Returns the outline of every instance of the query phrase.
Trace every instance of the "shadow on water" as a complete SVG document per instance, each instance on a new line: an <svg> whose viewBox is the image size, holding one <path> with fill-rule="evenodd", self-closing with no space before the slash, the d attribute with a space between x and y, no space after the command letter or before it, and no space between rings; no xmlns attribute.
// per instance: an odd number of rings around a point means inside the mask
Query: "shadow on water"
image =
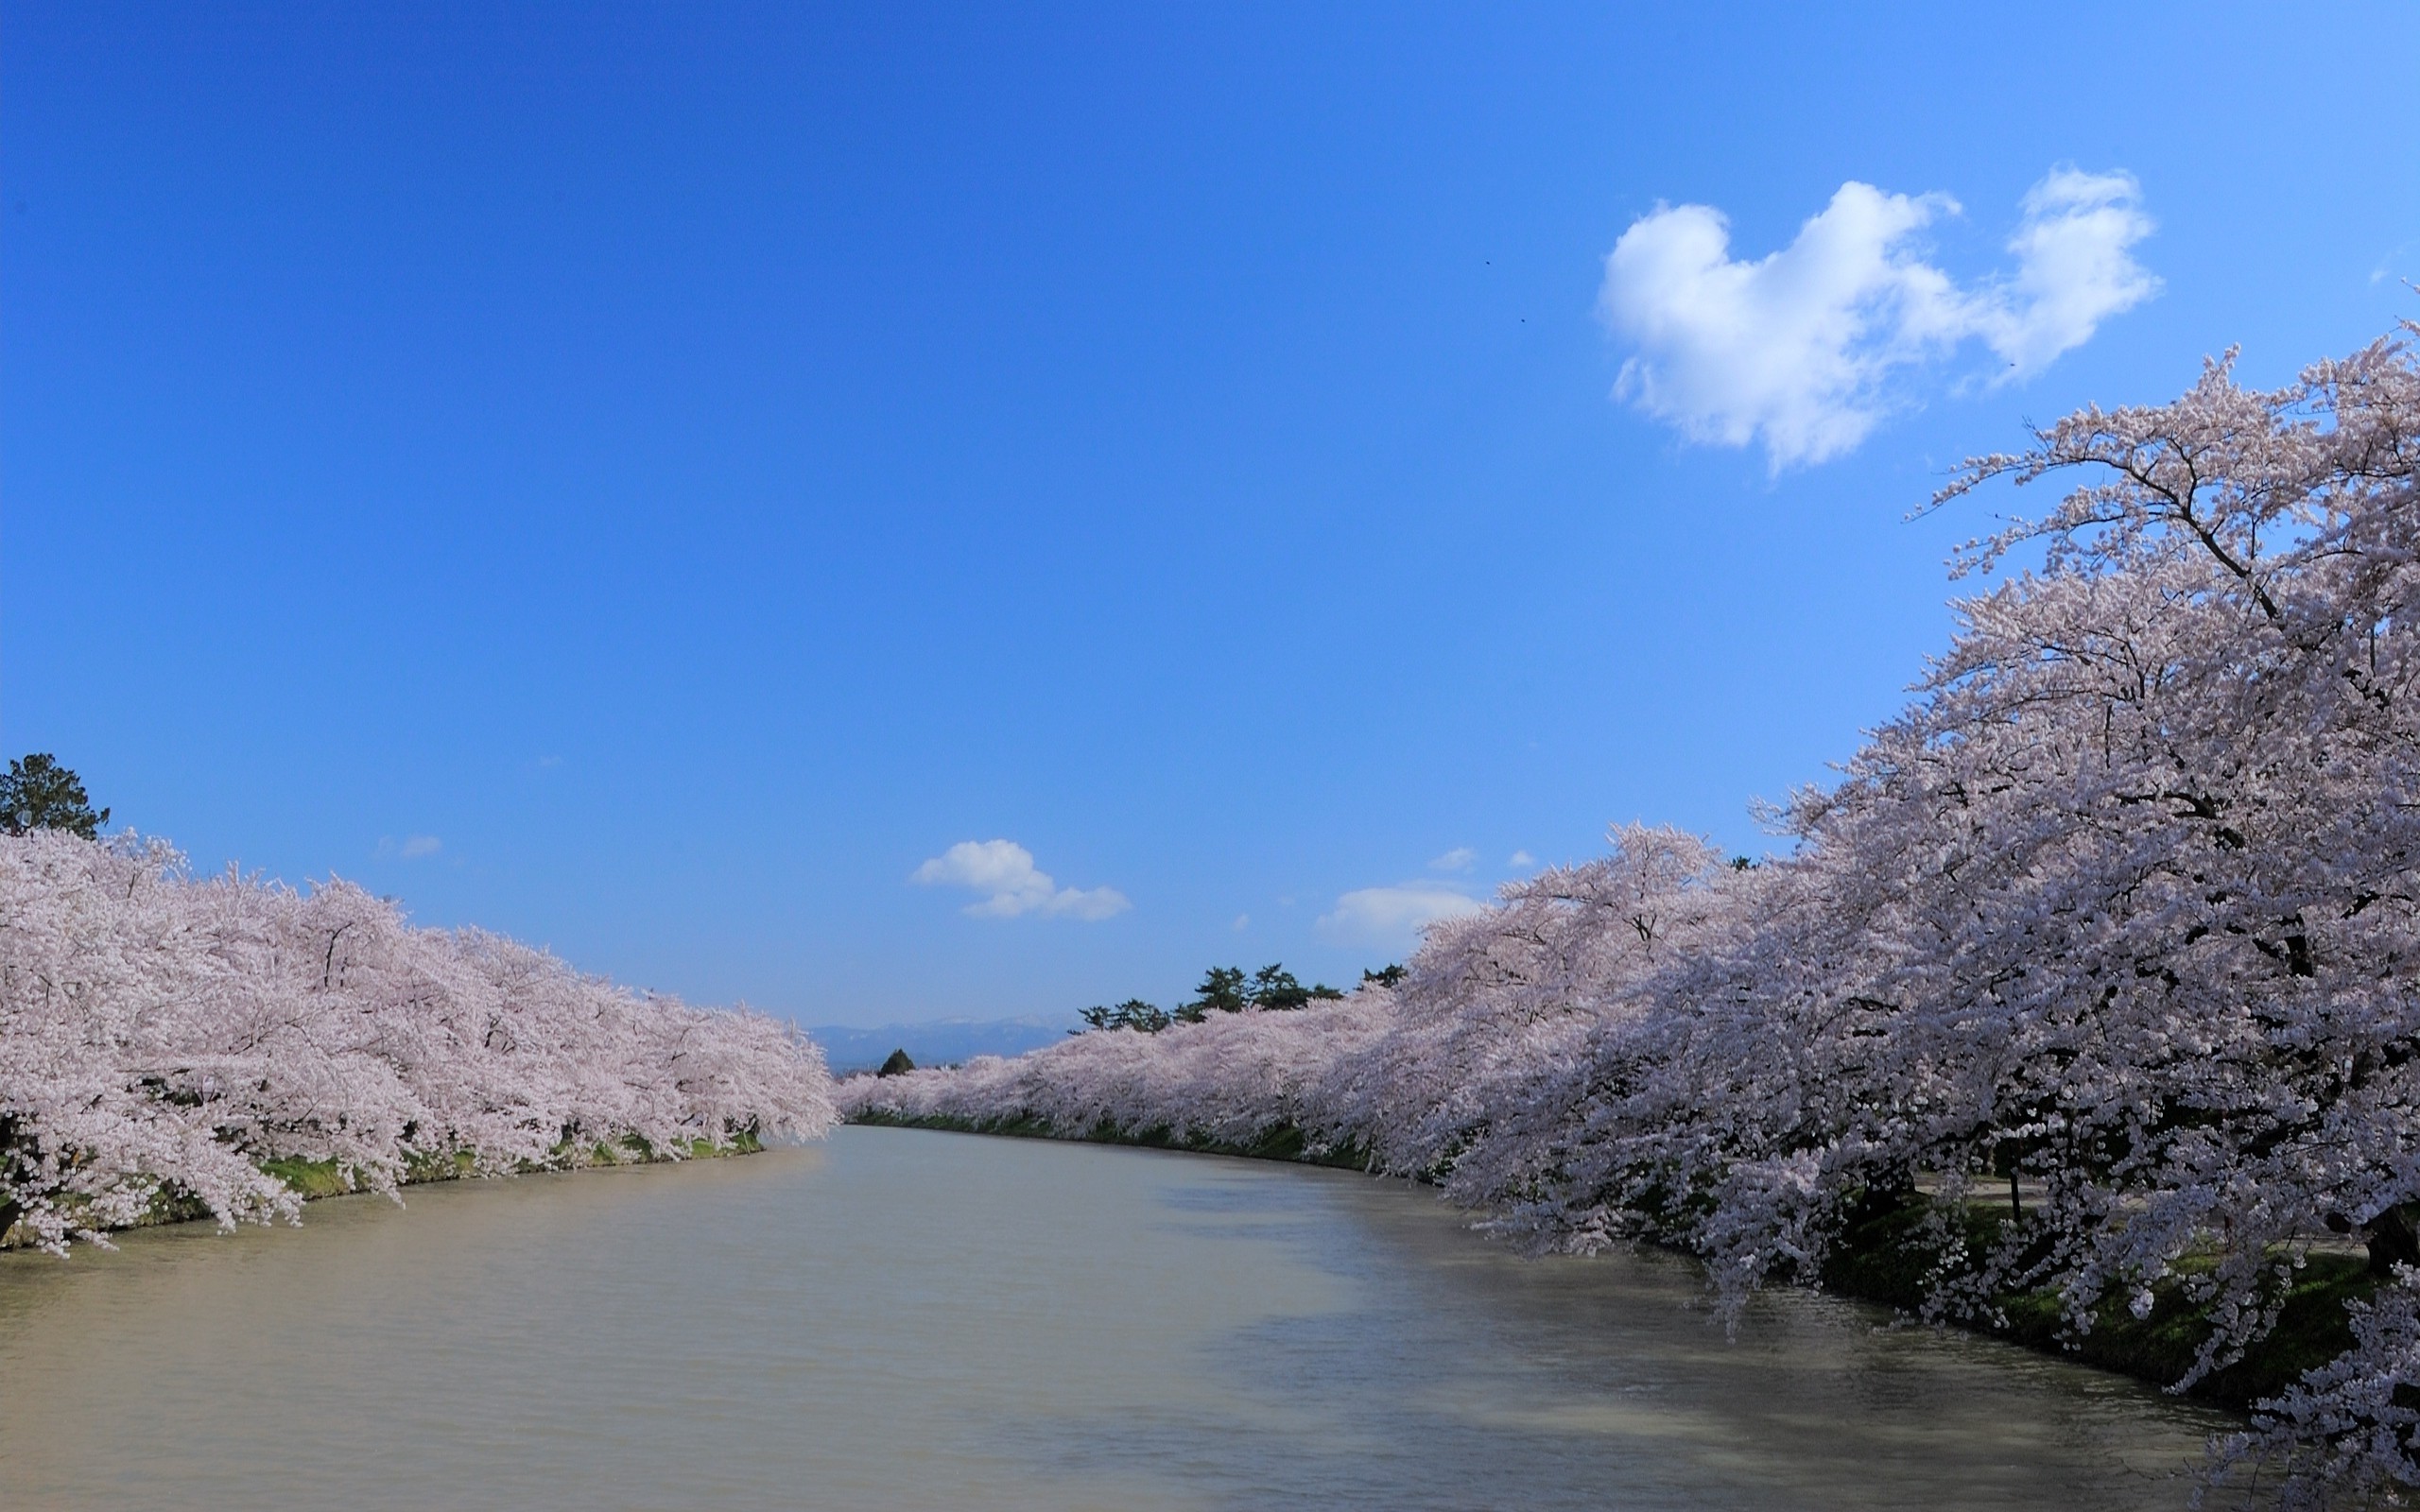
<svg viewBox="0 0 2420 1512"><path fill-rule="evenodd" d="M0 1256L0 1505L30 1507L698 1509L1045 1509L1935 1507L2182 1507L2211 1417L2125 1382L1982 1342L1876 1328L1876 1312L1806 1295L1765 1298L1731 1342L1702 1307L1694 1268L1665 1255L1527 1261L1469 1232L1426 1192L1347 1173L1139 1150L882 1129L841 1129L827 1147L700 1164L414 1189L406 1211L373 1197L313 1204L302 1228L218 1235L200 1226L128 1235L119 1253Z"/></svg>
<svg viewBox="0 0 2420 1512"><path fill-rule="evenodd" d="M1203 1344L1193 1365L1224 1389L1216 1408L1174 1420L1147 1407L1038 1425L1032 1437L1058 1445L1061 1468L1175 1466L1218 1506L1319 1505L1380 1508L1739 1507L2122 1508L2185 1506L2206 1437L2229 1420L2128 1381L1987 1341L1893 1325L1886 1310L1805 1293L1760 1297L1731 1337L1709 1311L1695 1263L1657 1252L1527 1259L1479 1237L1421 1188L1323 1170L1267 1182L1245 1161L1219 1161L1163 1194L1164 1224L1199 1239L1270 1243L1340 1282L1352 1301L1340 1309L1257 1321ZM1197 1160L1130 1150L1139 1160Z"/></svg>

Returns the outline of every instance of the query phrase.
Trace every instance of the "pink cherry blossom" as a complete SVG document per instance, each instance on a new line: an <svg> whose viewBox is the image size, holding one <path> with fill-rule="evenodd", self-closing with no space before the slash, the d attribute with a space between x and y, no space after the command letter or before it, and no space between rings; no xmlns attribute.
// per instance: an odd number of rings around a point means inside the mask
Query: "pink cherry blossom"
<svg viewBox="0 0 2420 1512"><path fill-rule="evenodd" d="M1404 982L1301 1013L1226 1016L1164 1034L1093 1033L1018 1059L842 1085L843 1110L1181 1133L1244 1143L1283 1125L1436 1182L1499 1228L1575 1250L1638 1235L1701 1254L1726 1303L1771 1280L1812 1281L1854 1219L1923 1190L1935 1199L1927 1314L1990 1326L1996 1295L2047 1287L2083 1332L2108 1298L2138 1311L2156 1286L2182 1291L2216 1324L2182 1386L2238 1358L2274 1326L2283 1291L2316 1245L2365 1241L2383 1278L2343 1356L2264 1408L2223 1462L2298 1506L2420 1482L2420 373L2405 332L2270 391L2241 387L2223 359L2174 404L2073 414L2019 453L1973 460L1934 501L1945 507L1999 481L2072 483L2051 510L1972 543L1958 565L1998 580L1962 603L1953 642L1830 787L1804 791L1770 815L1786 853L1737 868L1674 831L1619 830L1607 859L1509 886L1492 910L1434 924ZM2009 1206L2012 1167L2022 1204L1990 1254L1968 1256L1943 1212L1971 1192Z"/></svg>
<svg viewBox="0 0 2420 1512"><path fill-rule="evenodd" d="M258 1163L274 1158L334 1161L359 1187L391 1192L416 1163L467 1160L482 1174L566 1164L595 1146L636 1139L670 1158L749 1132L765 1137L815 1136L834 1121L821 1053L790 1028L755 1013L703 1010L579 974L554 956L485 933L412 928L393 904L337 881L304 893L233 874L196 881L170 847L128 836L98 844L51 831L0 839L0 1228L48 1249L135 1221L164 1195L199 1202L223 1225L293 1216L298 1198Z"/></svg>

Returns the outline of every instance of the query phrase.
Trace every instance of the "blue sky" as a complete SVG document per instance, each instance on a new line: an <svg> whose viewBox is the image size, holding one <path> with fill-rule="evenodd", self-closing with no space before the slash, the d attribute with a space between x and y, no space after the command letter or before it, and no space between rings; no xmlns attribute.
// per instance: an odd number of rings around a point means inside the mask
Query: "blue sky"
<svg viewBox="0 0 2420 1512"><path fill-rule="evenodd" d="M1058 1011L1134 994L1173 1002L1211 962L1285 962L1339 983L1407 951L1409 919L1539 863L1592 856L1610 821L1670 820L1759 850L1748 800L1822 778L1890 710L1949 626L1943 558L2005 498L1906 523L1951 464L2081 403L2164 400L2229 343L2258 382L2375 337L2420 306L2420 13L2408 5L2099 8L1339 8L125 7L9 4L0 60L0 746L56 751L129 823L177 840L200 868L358 880L430 923L493 926L632 983L831 1022Z"/></svg>

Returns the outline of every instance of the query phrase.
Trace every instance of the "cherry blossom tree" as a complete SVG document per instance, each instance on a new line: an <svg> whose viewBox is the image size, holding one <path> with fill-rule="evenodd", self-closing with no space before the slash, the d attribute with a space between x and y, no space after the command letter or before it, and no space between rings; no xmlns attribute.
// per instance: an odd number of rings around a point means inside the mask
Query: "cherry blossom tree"
<svg viewBox="0 0 2420 1512"><path fill-rule="evenodd" d="M280 1159L332 1162L348 1183L389 1192L416 1173L462 1167L488 1174L579 1163L600 1145L673 1157L747 1137L814 1136L834 1120L821 1054L789 1028L754 1013L703 1010L579 974L555 957L490 934L412 928L394 905L339 881L304 893L233 874L196 881L165 844L122 836L101 844L54 831L0 839L0 1231L50 1249L139 1220L164 1199L197 1204L224 1225L293 1216L299 1199L261 1163Z"/></svg>
<svg viewBox="0 0 2420 1512"><path fill-rule="evenodd" d="M2234 1476L2266 1467L2290 1505L2420 1486L2420 373L2407 331L2271 391L2241 386L2224 358L2175 403L2073 414L2015 453L1971 461L1934 502L1945 507L1996 483L2071 482L2052 509L1971 542L1958 566L1997 580L1960 605L1953 643L1830 787L1804 791L1770 816L1788 848L1761 866L1725 868L1702 843L1669 831L1619 831L1608 858L1512 885L1492 910L1433 926L1404 979L1301 1014L1220 1016L1162 1034L1097 1033L1031 1056L847 1091L847 1106L991 1125L1027 1118L1066 1131L1171 1129L1242 1143L1286 1125L1431 1180L1534 1241L1581 1250L1637 1234L1699 1252L1727 1301L1771 1280L1810 1280L1858 1219L1900 1206L1926 1213L1927 1314L1989 1327L2009 1292L2050 1291L2079 1333L2116 1304L2144 1315L2163 1290L2189 1298L2213 1325L2182 1386L2230 1364L2273 1328L2286 1289L2317 1245L2360 1243L2378 1284L2353 1319L2352 1349L2269 1404L2227 1450ZM1956 1214L1968 1199L2007 1204L1996 1241L1976 1247Z"/></svg>

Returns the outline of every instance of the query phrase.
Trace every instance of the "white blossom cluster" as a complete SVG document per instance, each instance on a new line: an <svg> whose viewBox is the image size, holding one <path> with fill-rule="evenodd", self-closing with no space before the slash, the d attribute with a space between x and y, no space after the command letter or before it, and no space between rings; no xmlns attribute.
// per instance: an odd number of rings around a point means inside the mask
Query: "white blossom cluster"
<svg viewBox="0 0 2420 1512"><path fill-rule="evenodd" d="M274 1160L332 1160L354 1185L389 1192L418 1167L500 1172L579 1163L600 1144L673 1157L743 1137L814 1136L835 1119L821 1054L788 1026L753 1013L704 1010L579 974L553 956L487 933L412 928L394 905L339 881L305 893L233 875L195 881L167 845L126 837L100 843L43 830L0 840L0 1232L51 1249L138 1220L164 1198L200 1204L223 1225L293 1215L298 1196L260 1164Z"/></svg>
<svg viewBox="0 0 2420 1512"><path fill-rule="evenodd" d="M1392 1022L1385 991L1366 990L1291 1011L1243 1010L1148 1033L1134 1030L1090 1032L1019 1057L979 1056L957 1067L924 1068L888 1076L857 1075L838 1083L833 1093L845 1117L873 1113L984 1125L1036 1120L1075 1136L1103 1128L1137 1135L1162 1133L1180 1142L1246 1145L1275 1130L1325 1128L1323 1110L1340 1099L1328 1077L1354 1074Z"/></svg>
<svg viewBox="0 0 2420 1512"><path fill-rule="evenodd" d="M1223 1016L1183 1032L1092 1034L1018 1060L843 1084L843 1111L1197 1130L1236 1143L1266 1119L1368 1150L1379 1168L1426 1175L1502 1225L1571 1248L1637 1234L1698 1252L1729 1299L1769 1280L1810 1280L1853 1221L1925 1190L1937 1230L1927 1312L1988 1324L1996 1295L2049 1288L2081 1332L2113 1300L2144 1316L2156 1292L2182 1294L2216 1324L2183 1386L2228 1365L2274 1326L2282 1292L2317 1244L2366 1242L2382 1278L2344 1355L2266 1406L2227 1451L2228 1473L2301 1504L2420 1486L2420 370L2405 333L2267 392L2240 387L2223 360L2175 404L2070 415L2020 454L1974 460L1936 504L1996 479L2076 478L2054 510L1968 546L1962 569L2036 562L1961 604L1954 642L1830 789L1804 791L1771 816L1788 853L1739 868L1675 831L1618 831L1609 858L1512 885L1491 912L1434 925L1405 983L1307 1013ZM1983 1254L1947 1218L1972 1183L2014 1177L2025 1201Z"/></svg>

